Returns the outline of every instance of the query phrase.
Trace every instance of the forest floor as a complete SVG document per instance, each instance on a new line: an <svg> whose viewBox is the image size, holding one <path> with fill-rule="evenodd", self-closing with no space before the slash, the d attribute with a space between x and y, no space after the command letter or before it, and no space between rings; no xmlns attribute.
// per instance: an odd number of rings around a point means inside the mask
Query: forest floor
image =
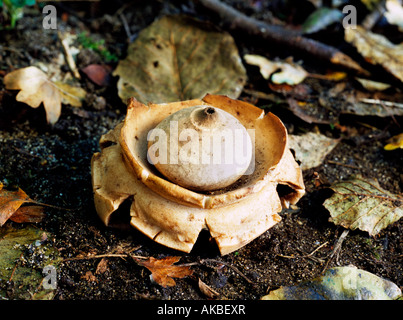
<svg viewBox="0 0 403 320"><path fill-rule="evenodd" d="M208 232L202 233L191 254L184 254L157 244L133 228L117 229L104 226L94 208L90 166L92 155L99 150L99 138L118 124L125 117L126 107L118 96L115 77L108 86L99 87L83 76L82 84L88 94L82 109L64 105L60 119L54 126L48 126L43 108L33 109L15 100L15 91L6 90L0 81L0 179L6 187L20 186L32 199L72 210L46 209L46 217L35 226L50 233L63 260L57 269L58 285L54 299L207 299L198 287L198 278L218 292L220 299L259 299L275 287L293 285L319 276L327 267L353 265L387 279L402 287L403 262L403 220L394 223L373 237L362 231L350 231L342 244L339 254L329 258L344 229L328 221L329 213L321 204L333 193L327 186L356 174L377 180L383 189L396 194L403 193L403 150L387 151L383 148L389 138L401 132L402 117L388 117L341 115L337 125L306 123L281 104L270 108L284 123L291 135L315 130L340 141L319 166L303 171L306 194L293 209L283 210L280 214L282 220L249 244L233 253L221 257L215 245L210 241ZM15 30L2 31L0 35L0 70L2 77L12 70L29 66L34 61L48 62L63 50L54 30L43 30L42 25L43 16L30 11L18 22ZM105 40L105 46L119 58L124 58L129 40L118 10L124 5L118 1L105 7L96 7L93 16L89 13L90 3L84 8L58 7L59 12L66 11L58 21L60 29L78 34L84 31L97 38ZM159 258L170 256L181 256L181 264L192 263L193 276L177 280L175 286L164 288L151 281L149 271L130 260L119 257L84 258L93 255L103 254L134 250L136 255ZM207 12L192 11L193 6L157 1L131 3L123 11L134 39L136 34L157 18L169 14L189 13L204 19L209 16ZM294 53L288 49L276 48L273 54L269 45L232 32L241 56L248 53L279 55L282 59ZM248 78L246 89L269 93L269 88L255 67L247 66ZM304 83L318 92L331 90L334 84L325 80L309 78ZM319 73L329 66L320 66L312 59L294 55L294 60L304 59L303 66L308 70ZM268 106L271 102L244 91L239 98L253 103L258 106ZM84 53L78 62L78 68L102 60L99 55ZM354 89L358 86L351 75L346 82ZM107 261L101 273L98 268L101 260ZM246 12L264 20L262 13ZM245 10L236 0L232 2Z"/></svg>

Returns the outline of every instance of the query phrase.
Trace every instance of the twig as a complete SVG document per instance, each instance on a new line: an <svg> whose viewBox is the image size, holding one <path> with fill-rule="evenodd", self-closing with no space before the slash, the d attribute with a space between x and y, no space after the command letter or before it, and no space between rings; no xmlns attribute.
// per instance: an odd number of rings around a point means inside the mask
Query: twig
<svg viewBox="0 0 403 320"><path fill-rule="evenodd" d="M349 232L349 230L345 229L337 241L335 245L333 250L329 256L329 258L324 267L322 271L322 273L326 270L329 264L333 259L334 256L339 254L341 250L341 247L343 242L347 236Z"/></svg>
<svg viewBox="0 0 403 320"><path fill-rule="evenodd" d="M346 68L363 73L369 73L361 68L359 64L349 57L337 49L312 39L301 36L299 32L287 29L278 25L271 25L247 16L232 7L217 0L198 0L196 1L209 10L216 12L220 17L221 21L230 29L235 30L240 30L246 32L251 35L257 36L266 40L271 41L297 49L301 51L325 60L329 61L334 64L340 65Z"/></svg>
<svg viewBox="0 0 403 320"><path fill-rule="evenodd" d="M323 263L324 261L324 260L319 258L313 257L313 254L328 244L328 241L326 241L311 252L311 253L303 255L304 256L289 256L277 254L277 256L284 258L290 259L303 258L308 258L318 262Z"/></svg>
<svg viewBox="0 0 403 320"><path fill-rule="evenodd" d="M129 254L102 254L100 255L94 255L90 256L80 257L66 258L62 260L64 261L68 261L83 260L94 259L108 257L109 257L127 258Z"/></svg>
<svg viewBox="0 0 403 320"><path fill-rule="evenodd" d="M81 77L74 60L70 51L69 44L68 45L67 40L58 30L58 36L63 48L64 53L66 61L73 75L76 79L81 79Z"/></svg>
<svg viewBox="0 0 403 320"><path fill-rule="evenodd" d="M384 106L390 107L403 108L403 103L400 103L389 101L374 99L364 98L359 101L369 104L378 104Z"/></svg>
<svg viewBox="0 0 403 320"><path fill-rule="evenodd" d="M121 254L109 253L97 255L91 255L82 257L78 257L66 258L62 260L65 261L69 261L82 260L93 259L109 257L125 258L132 257L132 258L147 259L148 257L133 255L130 254L131 252L136 251L141 248L141 244L140 246L135 247L130 250L126 253Z"/></svg>
<svg viewBox="0 0 403 320"><path fill-rule="evenodd" d="M15 272L17 268L17 266L23 255L23 253L21 253L21 254L16 262L16 263L13 269L10 277L8 281L9 282L11 282Z"/></svg>
<svg viewBox="0 0 403 320"><path fill-rule="evenodd" d="M350 165L338 162L330 160L326 161L330 164L332 164L346 167L354 169L361 169L360 167L352 165Z"/></svg>
<svg viewBox="0 0 403 320"><path fill-rule="evenodd" d="M17 54L20 58L25 58L23 54L18 50L13 48L1 45L0 44L0 49L3 50L13 52Z"/></svg>
<svg viewBox="0 0 403 320"><path fill-rule="evenodd" d="M376 6L376 7L371 13L367 15L361 24L366 30L371 30L378 20L382 17L385 12L385 1L380 1Z"/></svg>
<svg viewBox="0 0 403 320"><path fill-rule="evenodd" d="M129 42L132 37L132 34L131 34L129 26L125 16L123 13L119 13L119 16L123 24L127 37L127 38Z"/></svg>
<svg viewBox="0 0 403 320"><path fill-rule="evenodd" d="M204 259L200 260L201 265L202 264L205 262L209 262L222 264L230 268L237 273L244 279L249 283L255 286L256 284L242 273L239 269L232 265L223 261L215 260L216 259L212 259L206 258L208 259Z"/></svg>

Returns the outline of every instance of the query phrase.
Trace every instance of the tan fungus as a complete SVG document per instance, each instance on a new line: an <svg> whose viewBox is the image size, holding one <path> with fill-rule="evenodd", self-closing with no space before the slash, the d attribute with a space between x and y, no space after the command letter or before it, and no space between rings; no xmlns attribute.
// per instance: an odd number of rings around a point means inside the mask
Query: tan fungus
<svg viewBox="0 0 403 320"><path fill-rule="evenodd" d="M301 170L287 147L287 132L281 121L271 113L265 114L262 110L248 103L217 95L206 95L204 98L165 104L151 104L147 106L133 99L129 100L127 115L123 123L100 138L101 152L94 154L92 161L92 179L96 209L103 222L108 225L112 215L127 198L132 199L130 211L131 225L155 241L166 246L186 252L190 252L202 229L207 229L215 240L222 255L232 252L247 244L281 220L277 213L284 207L294 204L302 197L305 191ZM163 175L147 159L148 142L147 137L148 133L165 119L180 110L197 106L222 110L236 119L246 129L254 129L254 145L251 164L254 169L251 174L241 176L238 180L227 186L211 191L202 191L188 188L168 180L167 174ZM277 184L288 185L291 192L280 197L277 192Z"/></svg>

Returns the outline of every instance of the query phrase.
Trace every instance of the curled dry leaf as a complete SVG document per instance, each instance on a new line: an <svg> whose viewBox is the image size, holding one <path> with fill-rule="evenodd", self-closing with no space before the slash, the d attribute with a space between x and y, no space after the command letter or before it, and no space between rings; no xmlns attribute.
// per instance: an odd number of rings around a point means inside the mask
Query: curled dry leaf
<svg viewBox="0 0 403 320"><path fill-rule="evenodd" d="M199 278L198 281L198 286L200 290L207 298L214 299L218 298L220 295L219 293L205 283Z"/></svg>
<svg viewBox="0 0 403 320"><path fill-rule="evenodd" d="M389 84L375 81L361 78L356 77L356 79L366 90L371 91L382 91L387 89L390 88L391 85Z"/></svg>
<svg viewBox="0 0 403 320"><path fill-rule="evenodd" d="M397 78L403 81L403 44L396 45L392 43L386 38L380 34L376 34L366 30L360 26L357 26L356 29L350 28L345 28L345 40L355 46L359 53L368 61L374 64L380 64L386 70Z"/></svg>
<svg viewBox="0 0 403 320"><path fill-rule="evenodd" d="M127 58L120 61L113 75L120 77L118 84L118 94L125 104L129 98L133 97L142 102L164 103L189 99L202 98L206 93L224 94L236 99L240 94L246 80L246 72L242 64L233 38L227 33L217 30L213 25L186 17L178 16L166 16L154 22L154 23L140 33L138 38L129 46Z"/></svg>
<svg viewBox="0 0 403 320"><path fill-rule="evenodd" d="M328 199L323 204L330 213L331 217L329 220L336 224L354 230L358 228L363 231L367 231L372 237L388 226L398 220L403 216L403 196L394 194L382 189L379 185L377 181L367 181L360 177L355 177L349 180L335 183L330 187L335 193Z"/></svg>
<svg viewBox="0 0 403 320"><path fill-rule="evenodd" d="M144 261L137 258L134 258L137 263L142 266L146 267L152 274L152 278L155 282L164 287L175 286L176 282L173 278L183 278L192 275L193 271L191 270L189 266L179 266L173 264L180 260L180 257L172 256L161 259L156 259L152 257Z"/></svg>
<svg viewBox="0 0 403 320"><path fill-rule="evenodd" d="M238 249L251 241L281 220L277 212L281 211L283 205L295 204L302 196L305 191L301 170L287 147L287 132L281 121L271 113L265 115L264 111L248 103L216 95L207 95L201 100L197 99L170 103L145 105L133 99L129 100L128 111L124 123L120 124L113 130L100 138L101 152L94 155L92 159L92 179L95 204L98 214L104 223L108 225L112 215L126 199L133 199L130 211L132 225L155 241L169 247L186 252L190 252L202 229L208 229L217 244L221 254L226 254ZM176 184L164 177L147 159L148 133L167 117L180 110L195 106L209 106L220 109L232 115L247 129L255 129L254 156L251 163L254 168L252 174L245 175L228 187L208 192L198 192ZM290 193L280 196L276 189L278 184L290 186Z"/></svg>
<svg viewBox="0 0 403 320"><path fill-rule="evenodd" d="M302 170L305 170L319 166L323 161L327 154L331 152L340 140L329 138L323 135L310 132L300 136L294 135L289 135L289 147L295 151L295 159L301 162L300 166Z"/></svg>
<svg viewBox="0 0 403 320"><path fill-rule="evenodd" d="M300 65L296 64L291 61L271 61L264 57L257 55L252 55L248 54L243 57L247 63L253 65L258 66L262 75L265 79L269 79L271 76L271 81L276 84L281 84L285 83L291 85L295 85L300 83L309 75Z"/></svg>
<svg viewBox="0 0 403 320"><path fill-rule="evenodd" d="M16 100L27 104L33 108L37 108L42 102L46 112L47 123L51 124L55 124L59 118L61 111L61 102L77 106L81 106L81 100L83 100L85 96L85 91L80 88L76 88L66 84L52 82L43 71L33 66L24 68L8 73L4 78L4 82L6 89L15 90L20 90L16 97Z"/></svg>

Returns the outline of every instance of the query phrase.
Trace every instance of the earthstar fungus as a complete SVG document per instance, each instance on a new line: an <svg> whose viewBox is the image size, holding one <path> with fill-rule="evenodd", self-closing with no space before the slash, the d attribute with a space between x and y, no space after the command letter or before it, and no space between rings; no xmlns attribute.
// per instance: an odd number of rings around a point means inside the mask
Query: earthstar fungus
<svg viewBox="0 0 403 320"><path fill-rule="evenodd" d="M284 207L294 204L302 197L305 191L301 170L288 149L286 128L278 118L271 113L265 115L264 111L248 103L217 95L206 95L203 99L199 99L163 104L143 104L134 99L129 99L126 119L100 138L101 151L93 155L91 167L95 206L99 216L105 225L109 225L112 215L126 199L131 200L130 214L131 218L130 224L155 241L168 247L186 252L190 252L202 229L207 229L215 240L222 255L232 252L247 244L281 220L277 213ZM234 182L230 181L223 186L214 190L203 187L203 191L181 185L170 180L151 164L148 157L148 148L152 145L147 138L150 131L158 126L166 118L186 108L200 109L212 113L224 111L233 117L226 118L241 124L247 131L254 132L251 162L247 172ZM287 186L288 193L279 195L277 189L278 184Z"/></svg>

